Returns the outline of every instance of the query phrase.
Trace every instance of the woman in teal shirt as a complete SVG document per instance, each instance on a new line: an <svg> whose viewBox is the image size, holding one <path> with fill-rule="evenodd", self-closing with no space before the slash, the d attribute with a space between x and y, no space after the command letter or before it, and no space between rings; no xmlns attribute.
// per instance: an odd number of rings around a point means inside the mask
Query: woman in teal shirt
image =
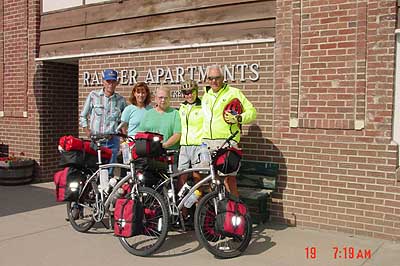
<svg viewBox="0 0 400 266"><path fill-rule="evenodd" d="M134 136L138 130L140 123L143 118L145 113L152 108L149 104L151 100L150 91L146 83L142 82L138 82L133 88L129 100L131 104L125 108L121 116L121 121L125 124L122 128L124 134L126 134L129 136Z"/></svg>

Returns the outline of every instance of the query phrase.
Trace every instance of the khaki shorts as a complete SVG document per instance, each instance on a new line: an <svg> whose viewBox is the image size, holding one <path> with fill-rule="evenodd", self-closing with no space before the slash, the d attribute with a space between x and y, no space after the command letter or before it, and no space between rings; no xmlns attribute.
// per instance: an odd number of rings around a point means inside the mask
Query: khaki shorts
<svg viewBox="0 0 400 266"><path fill-rule="evenodd" d="M186 170L192 168L196 168L197 166L200 162L199 156L200 152L200 146L181 146L180 149L179 157L178 162L178 170L181 171Z"/></svg>

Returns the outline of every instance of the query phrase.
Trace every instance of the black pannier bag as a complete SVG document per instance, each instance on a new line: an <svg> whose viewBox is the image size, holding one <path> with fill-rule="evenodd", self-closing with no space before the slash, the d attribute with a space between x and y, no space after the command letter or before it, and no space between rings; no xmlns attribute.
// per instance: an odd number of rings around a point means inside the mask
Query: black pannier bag
<svg viewBox="0 0 400 266"><path fill-rule="evenodd" d="M93 169L97 169L98 168L97 163L97 156L87 153L83 151L77 151L73 150L71 151L63 151L61 152L61 156L59 164L60 167L72 167L80 169L85 168ZM108 159L102 158L102 162L103 164L108 163Z"/></svg>
<svg viewBox="0 0 400 266"><path fill-rule="evenodd" d="M240 163L242 156L242 150L234 148L235 147L231 147L229 148L221 149L217 151L216 159L215 162L215 166L216 170L217 170L224 174L228 174L234 172L236 172L240 167Z"/></svg>
<svg viewBox="0 0 400 266"><path fill-rule="evenodd" d="M77 201L83 186L83 182L85 181L85 177L80 170L72 167L67 167L62 170L55 173L54 178L56 197L56 201Z"/></svg>
<svg viewBox="0 0 400 266"><path fill-rule="evenodd" d="M150 132L140 132L135 135L135 151L137 156L140 157L158 157L162 155L164 151L163 147L162 149L162 144L163 136L159 134Z"/></svg>

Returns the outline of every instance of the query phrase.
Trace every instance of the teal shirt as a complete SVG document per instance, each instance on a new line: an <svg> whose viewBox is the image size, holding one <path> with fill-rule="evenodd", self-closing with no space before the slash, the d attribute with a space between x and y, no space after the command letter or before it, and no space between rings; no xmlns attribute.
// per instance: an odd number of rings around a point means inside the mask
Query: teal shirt
<svg viewBox="0 0 400 266"><path fill-rule="evenodd" d="M143 119L140 124L138 131L142 132L146 131L151 132L158 133L163 135L163 142L167 141L173 134L177 133L181 133L181 123L179 113L177 110L170 107L166 112L162 113L157 112L154 108L145 113ZM172 146L168 149L179 149L179 142Z"/></svg>
<svg viewBox="0 0 400 266"><path fill-rule="evenodd" d="M140 108L132 104L128 106L127 106L122 113L121 117L121 121L127 123L128 125L128 136L134 136L138 130L140 123L143 119L144 114L153 107L149 105L143 108Z"/></svg>

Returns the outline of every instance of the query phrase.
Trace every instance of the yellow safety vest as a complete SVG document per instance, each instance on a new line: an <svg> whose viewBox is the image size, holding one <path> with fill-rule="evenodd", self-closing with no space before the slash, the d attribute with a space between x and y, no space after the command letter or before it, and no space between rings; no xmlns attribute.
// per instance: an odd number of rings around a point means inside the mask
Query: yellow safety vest
<svg viewBox="0 0 400 266"><path fill-rule="evenodd" d="M203 115L201 105L201 99L197 98L195 103L191 104L186 101L182 103L179 109L179 112L181 120L181 127L182 131L181 134L180 145L201 145L202 135Z"/></svg>
<svg viewBox="0 0 400 266"><path fill-rule="evenodd" d="M238 124L230 124L226 123L223 117L223 110L228 103L235 98L239 99L243 107L242 118L242 124L251 123L256 117L256 110L251 103L239 89L232 87L225 83L220 90L215 94L210 87L206 87L202 100L202 109L204 114L203 131L203 139L225 139L238 130L240 131L240 125ZM240 142L240 132L238 133L234 139L236 142Z"/></svg>

